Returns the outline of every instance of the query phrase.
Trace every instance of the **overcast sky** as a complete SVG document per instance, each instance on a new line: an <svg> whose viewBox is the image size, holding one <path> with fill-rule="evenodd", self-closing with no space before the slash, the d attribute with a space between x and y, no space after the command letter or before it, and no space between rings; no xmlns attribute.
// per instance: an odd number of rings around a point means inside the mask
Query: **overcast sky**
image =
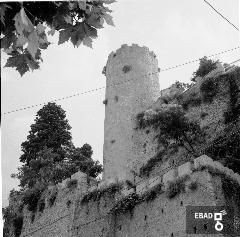
<svg viewBox="0 0 240 237"><path fill-rule="evenodd" d="M105 25L105 29L99 30L99 37L94 41L93 49L82 46L75 48L69 43L59 46L55 37L53 43L47 50L43 51L43 62L40 70L26 73L22 78L14 69L2 68L2 74L1 85L2 113L24 107L45 102L91 89L105 86L105 78L101 73L110 52L118 48L125 43L130 44L135 43L149 47L157 56L160 68L164 68L178 64L239 46L239 32L218 15L202 0L147 0L121 0L110 5L113 12L115 27ZM66 112L67 118L72 128L73 143L77 146L81 146L85 143L89 143L94 149L94 158L102 162L104 127L104 107L103 102L105 90L98 91L58 102ZM36 113L42 106L2 116L2 157L3 206L7 205L7 198L10 190L18 187L18 181L10 178L10 174L15 173L20 165L19 159L21 152L21 143L26 140L30 126L34 121ZM177 80L183 82L190 82L191 74L198 68L198 62L175 69L160 73L159 77L161 90L167 87ZM239 26L239 0L209 0L220 12L236 25ZM240 49L213 58L229 63L240 58ZM2 65L6 62L7 55L2 55Z"/></svg>

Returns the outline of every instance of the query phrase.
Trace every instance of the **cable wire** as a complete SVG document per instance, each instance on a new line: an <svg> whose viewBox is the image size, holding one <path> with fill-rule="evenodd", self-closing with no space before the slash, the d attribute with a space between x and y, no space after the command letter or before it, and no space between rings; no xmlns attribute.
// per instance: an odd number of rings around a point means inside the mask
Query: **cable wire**
<svg viewBox="0 0 240 237"><path fill-rule="evenodd" d="M105 89L109 87L116 86L127 83L128 82L134 80L134 78L118 83L112 84L105 86L89 90L71 95L63 97L53 100L46 102L33 105L21 108L6 112L5 112L1 115L4 115L21 111L44 105L48 103L49 102L55 102L71 98L82 95L94 92L100 90ZM172 70L173 69L195 62L199 61L199 59L195 59L197 60L194 60L181 64L166 68L161 70L160 72ZM207 57L212 57L221 54L238 49L240 46L238 46L238 47L220 52L209 56ZM149 73L141 76L143 76L143 77L156 74L159 73L159 71L155 71L157 72ZM228 64L232 64L238 61L240 61L240 59L239 59L232 62Z"/></svg>
<svg viewBox="0 0 240 237"><path fill-rule="evenodd" d="M202 0L207 4L218 14L225 20L230 24L237 30L239 31L239 28L237 27L232 23L225 17L217 10L207 1L206 0Z"/></svg>

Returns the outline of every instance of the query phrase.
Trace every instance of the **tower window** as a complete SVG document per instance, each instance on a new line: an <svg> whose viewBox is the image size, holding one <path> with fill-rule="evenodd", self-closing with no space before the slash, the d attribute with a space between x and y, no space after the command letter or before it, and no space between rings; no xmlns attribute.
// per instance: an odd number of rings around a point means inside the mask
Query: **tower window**
<svg viewBox="0 0 240 237"><path fill-rule="evenodd" d="M125 65L122 70L124 73L129 73L127 72L131 71L132 67L129 65Z"/></svg>
<svg viewBox="0 0 240 237"><path fill-rule="evenodd" d="M114 98L116 103L117 101L118 103L118 96L116 96Z"/></svg>

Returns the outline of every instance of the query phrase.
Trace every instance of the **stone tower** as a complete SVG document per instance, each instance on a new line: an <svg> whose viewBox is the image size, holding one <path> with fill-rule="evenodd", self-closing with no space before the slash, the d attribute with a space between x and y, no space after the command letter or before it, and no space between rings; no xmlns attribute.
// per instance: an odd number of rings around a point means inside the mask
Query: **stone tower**
<svg viewBox="0 0 240 237"><path fill-rule="evenodd" d="M122 45L120 49L110 54L105 68L106 80L106 91L104 103L105 105L104 138L103 160L104 170L103 178L106 179L116 178L120 179L129 179L131 174L131 166L135 160L137 155L136 149L134 147L134 139L136 131L136 115L145 110L156 101L160 93L158 74L158 62L155 54L146 47L141 47L135 44L131 45L133 46Z"/></svg>

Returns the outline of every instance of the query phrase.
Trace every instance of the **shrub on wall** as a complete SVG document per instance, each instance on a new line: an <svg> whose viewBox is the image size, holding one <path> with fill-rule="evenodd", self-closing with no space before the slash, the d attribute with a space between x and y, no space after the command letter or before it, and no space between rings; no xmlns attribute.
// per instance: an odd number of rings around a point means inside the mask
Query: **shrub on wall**
<svg viewBox="0 0 240 237"><path fill-rule="evenodd" d="M217 93L218 91L218 83L216 78L208 78L203 81L200 87L200 91L202 95L202 100L203 102L207 102L209 103L213 101L213 99Z"/></svg>
<svg viewBox="0 0 240 237"><path fill-rule="evenodd" d="M49 206L52 207L55 202L55 201L57 197L58 192L58 188L55 186L51 191L50 195L48 199Z"/></svg>
<svg viewBox="0 0 240 237"><path fill-rule="evenodd" d="M227 110L224 114L224 118L225 124L227 124L233 122L240 117L240 90L236 82L238 80L240 80L240 68L236 68L238 69L232 73L227 77L229 84L229 88L230 98L229 105Z"/></svg>
<svg viewBox="0 0 240 237"><path fill-rule="evenodd" d="M43 192L45 188L45 186L41 185L36 185L34 188L28 189L23 193L23 198L22 198L24 205L26 205L28 206L28 210L34 212L37 210L38 201L39 201Z"/></svg>
<svg viewBox="0 0 240 237"><path fill-rule="evenodd" d="M190 80L194 81L198 77L203 77L213 70L217 68L217 65L218 61L214 61L210 59L209 60L206 56L200 59L199 67L193 74L193 78Z"/></svg>
<svg viewBox="0 0 240 237"><path fill-rule="evenodd" d="M185 176L179 178L175 180L170 182L166 191L166 194L169 199L171 199L178 195L181 192L185 192L185 184L186 180L188 180L190 178L189 175L185 175Z"/></svg>
<svg viewBox="0 0 240 237"><path fill-rule="evenodd" d="M195 107L201 105L202 101L201 97L196 93L194 93L190 94L190 95L186 97L186 96L184 97L183 95L179 95L177 98L178 104L180 104L183 108L184 110L188 110L190 106L191 107Z"/></svg>
<svg viewBox="0 0 240 237"><path fill-rule="evenodd" d="M111 212L116 213L126 213L128 211L132 211L137 204L141 201L141 199L139 195L135 193L133 193L129 195L118 201L112 209Z"/></svg>
<svg viewBox="0 0 240 237"><path fill-rule="evenodd" d="M159 184L155 186L143 194L141 198L141 201L144 201L149 202L154 200L158 195L158 194L162 192L162 184Z"/></svg>
<svg viewBox="0 0 240 237"><path fill-rule="evenodd" d="M101 197L105 195L112 196L117 192L121 190L123 186L121 183L114 183L107 186L108 187L93 190L93 191L86 194L81 201L81 204L84 204L90 201L91 200L95 201L99 201Z"/></svg>

